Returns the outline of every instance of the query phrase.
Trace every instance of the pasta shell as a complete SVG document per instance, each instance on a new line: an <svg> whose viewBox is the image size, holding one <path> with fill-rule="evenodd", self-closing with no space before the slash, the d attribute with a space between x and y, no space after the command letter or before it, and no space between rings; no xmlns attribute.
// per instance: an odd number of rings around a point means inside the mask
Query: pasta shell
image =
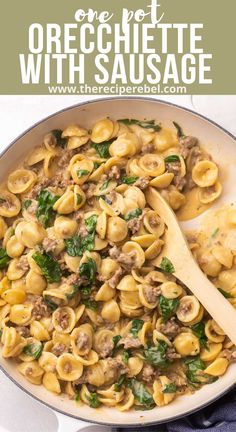
<svg viewBox="0 0 236 432"><path fill-rule="evenodd" d="M108 117L97 122L93 127L91 135L91 140L96 143L101 143L108 140L112 137L114 129L114 125L112 121Z"/></svg>
<svg viewBox="0 0 236 432"><path fill-rule="evenodd" d="M191 295L192 296L185 296L180 299L180 303L178 308L176 312L177 318L182 322L186 323L192 321L198 315L200 308L200 304L196 297Z"/></svg>
<svg viewBox="0 0 236 432"><path fill-rule="evenodd" d="M5 191L1 190L0 193L0 216L7 217L12 217L17 216L21 209L21 203L19 199L13 194L10 192Z"/></svg>
<svg viewBox="0 0 236 432"><path fill-rule="evenodd" d="M65 381L74 381L80 378L83 372L83 366L80 361L71 354L67 353L63 353L57 360L56 369L59 376L59 377Z"/></svg>

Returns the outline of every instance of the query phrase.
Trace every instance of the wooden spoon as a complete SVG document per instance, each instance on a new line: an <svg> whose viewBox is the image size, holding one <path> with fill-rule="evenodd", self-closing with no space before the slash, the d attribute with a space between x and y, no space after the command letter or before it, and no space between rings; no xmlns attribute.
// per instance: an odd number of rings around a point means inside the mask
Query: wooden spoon
<svg viewBox="0 0 236 432"><path fill-rule="evenodd" d="M146 198L148 203L160 216L164 221L167 226L164 239L165 243L160 255L151 262L159 268L163 257L167 257L173 265L175 270L173 274L175 276L188 287L191 292L195 295L203 306L236 346L236 311L233 307L207 278L203 273L194 258L189 248L184 235L181 230L176 217L174 213L162 196L153 188L149 187L146 192Z"/></svg>

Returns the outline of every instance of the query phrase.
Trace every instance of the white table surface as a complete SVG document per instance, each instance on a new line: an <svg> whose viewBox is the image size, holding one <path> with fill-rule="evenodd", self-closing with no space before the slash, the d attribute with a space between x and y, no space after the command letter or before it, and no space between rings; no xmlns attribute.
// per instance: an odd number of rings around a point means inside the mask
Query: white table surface
<svg viewBox="0 0 236 432"><path fill-rule="evenodd" d="M10 142L31 125L58 110L82 101L93 99L91 96L0 96L0 151L2 151ZM56 432L58 429L58 422L54 412L35 401L19 389L0 372L0 432L33 432ZM236 96L167 96L159 98L193 109L210 118L226 128L236 136ZM69 419L64 418L63 427L63 432L75 432L75 423ZM94 427L90 427L83 430L88 432L99 431ZM106 429L102 427L99 432Z"/></svg>

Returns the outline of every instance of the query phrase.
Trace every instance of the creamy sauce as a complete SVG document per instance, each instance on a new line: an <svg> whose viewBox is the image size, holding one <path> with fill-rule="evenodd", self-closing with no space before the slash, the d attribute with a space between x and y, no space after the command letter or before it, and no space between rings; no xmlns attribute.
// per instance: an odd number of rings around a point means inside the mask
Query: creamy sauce
<svg viewBox="0 0 236 432"><path fill-rule="evenodd" d="M198 193L199 189L196 187L191 190L185 194L186 199L185 203L180 209L177 213L177 217L179 221L186 221L194 218L198 216L207 210L210 206L210 204L202 204L199 200Z"/></svg>
<svg viewBox="0 0 236 432"><path fill-rule="evenodd" d="M189 230L185 232L185 234L190 242L191 243L198 243L203 249L207 249L211 248L216 245L221 245L225 247L230 249L235 255L236 251L236 222L232 223L229 218L230 213L232 209L236 210L236 209L229 205L226 205L214 211L210 211L204 218L201 223L201 227L196 230Z"/></svg>

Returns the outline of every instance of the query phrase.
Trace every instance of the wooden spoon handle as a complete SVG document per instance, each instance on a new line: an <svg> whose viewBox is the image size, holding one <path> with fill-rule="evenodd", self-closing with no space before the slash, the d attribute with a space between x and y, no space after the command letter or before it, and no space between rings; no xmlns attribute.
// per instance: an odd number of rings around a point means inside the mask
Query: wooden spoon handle
<svg viewBox="0 0 236 432"><path fill-rule="evenodd" d="M206 277L198 266L193 258L190 266L188 261L188 268L178 276L178 270L176 274L175 272L176 277L180 279L192 292L196 296L203 306L209 313L216 322L236 346L236 311L232 305L229 302Z"/></svg>

